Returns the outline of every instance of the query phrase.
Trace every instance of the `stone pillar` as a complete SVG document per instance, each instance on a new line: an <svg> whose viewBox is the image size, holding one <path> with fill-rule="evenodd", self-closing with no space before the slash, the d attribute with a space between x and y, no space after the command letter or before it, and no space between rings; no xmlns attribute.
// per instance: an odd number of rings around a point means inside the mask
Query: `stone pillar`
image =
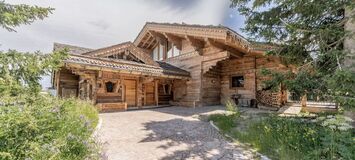
<svg viewBox="0 0 355 160"><path fill-rule="evenodd" d="M355 18L352 18L355 13L355 9L351 11L350 10L346 10L346 17L350 18L348 22L345 25L345 30L349 32L350 32L351 36L344 41L344 49L349 52L347 56L344 61L344 67L349 68L350 68L351 71L355 71Z"/></svg>

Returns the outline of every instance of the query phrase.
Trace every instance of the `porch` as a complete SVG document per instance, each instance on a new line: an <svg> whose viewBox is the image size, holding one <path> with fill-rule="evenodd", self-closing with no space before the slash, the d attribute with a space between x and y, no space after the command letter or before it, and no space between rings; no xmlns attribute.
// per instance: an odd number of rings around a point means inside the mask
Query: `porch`
<svg viewBox="0 0 355 160"><path fill-rule="evenodd" d="M164 63L163 62L159 63L159 66L153 66L139 63L123 61L114 61L106 59L79 55L73 55L66 61L66 65L55 74L55 80L58 96L65 98L70 97L77 97L83 100L91 101L92 103L97 105L101 112L120 111L135 109L149 108L169 105L170 101L174 100L174 84L183 83L189 78L189 73L185 71Z"/></svg>

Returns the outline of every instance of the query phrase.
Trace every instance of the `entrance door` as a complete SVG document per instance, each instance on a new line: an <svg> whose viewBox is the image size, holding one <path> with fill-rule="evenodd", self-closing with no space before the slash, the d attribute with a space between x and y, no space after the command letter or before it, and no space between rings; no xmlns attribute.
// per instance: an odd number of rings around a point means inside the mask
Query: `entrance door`
<svg viewBox="0 0 355 160"><path fill-rule="evenodd" d="M125 99L128 107L133 107L137 106L136 101L136 92L137 88L136 84L136 80L124 80L125 88Z"/></svg>
<svg viewBox="0 0 355 160"><path fill-rule="evenodd" d="M155 100L155 96L154 98L155 92L154 93L155 89L154 82L151 82L149 83L144 84L145 88L145 97L146 101L145 105L148 106L156 105Z"/></svg>

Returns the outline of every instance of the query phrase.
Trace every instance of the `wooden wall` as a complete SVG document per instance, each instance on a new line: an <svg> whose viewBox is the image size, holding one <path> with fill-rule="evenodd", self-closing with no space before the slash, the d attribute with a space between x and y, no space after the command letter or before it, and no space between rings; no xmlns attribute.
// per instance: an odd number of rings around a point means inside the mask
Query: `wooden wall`
<svg viewBox="0 0 355 160"><path fill-rule="evenodd" d="M78 92L79 76L72 74L73 73L69 70L65 68L62 68L61 70L56 73L57 83L56 85L57 91L58 96L66 98L72 97L76 97L78 96Z"/></svg>
<svg viewBox="0 0 355 160"><path fill-rule="evenodd" d="M265 90L264 86L263 81L271 77L262 76L260 72L262 68L273 70L282 71L289 70L286 66L282 65L280 60L278 58L268 57L244 57L242 58L230 59L220 62L221 68L221 103L224 104L225 100L229 98L234 94L240 94L243 96L240 98L251 99L258 99L259 103L260 102L268 103L264 105L276 106L280 106L285 99L285 95L281 95L281 91L273 94L270 90ZM245 83L243 88L231 88L230 80L232 75L240 75L244 76Z"/></svg>
<svg viewBox="0 0 355 160"><path fill-rule="evenodd" d="M243 57L245 58L241 58L231 59L221 62L221 95L221 103L224 104L224 102L234 94L240 94L243 96L240 98L250 99L254 99L256 98L255 91L256 82L255 71L255 58L253 57ZM244 87L240 88L231 88L231 83L230 85L231 77L235 75L239 75L244 76Z"/></svg>
<svg viewBox="0 0 355 160"><path fill-rule="evenodd" d="M174 93L180 94L174 97L174 105L187 106L191 107L207 105L214 105L220 103L220 82L219 77L214 70L214 72L206 73L216 66L218 62L227 58L228 58L228 53L220 49L210 46L205 46L205 48L199 49L196 50L193 46L184 39L182 42L182 54L179 56L167 59L165 61L175 66L190 72L191 79L187 81L185 85L174 84ZM184 95L179 93L182 91L186 91Z"/></svg>
<svg viewBox="0 0 355 160"><path fill-rule="evenodd" d="M123 102L127 103L127 108L141 108L144 106L154 106L168 104L173 98L173 90L172 92L173 81L169 79L154 77L144 77L137 75L122 74L111 72L101 72L97 78L98 87L97 92L97 103L114 103ZM115 83L115 88L113 93L106 92L106 88L105 83L109 81ZM169 86L171 93L165 93L165 86Z"/></svg>
<svg viewBox="0 0 355 160"><path fill-rule="evenodd" d="M212 105L216 105L220 104L221 92L221 81L220 74L221 70L219 65L212 68L204 74L203 73L202 86L202 95L203 105L205 106Z"/></svg>
<svg viewBox="0 0 355 160"><path fill-rule="evenodd" d="M174 93L180 94L178 93L181 91L185 91L186 89L186 94L182 95L181 94L175 97L175 101L174 105L187 106L199 106L200 104L200 100L201 78L201 62L203 58L204 57L200 56L198 52L194 51L195 52L183 53L180 56L171 58L165 61L175 66L190 72L191 78L190 80L186 81L186 85L175 85L174 88Z"/></svg>
<svg viewBox="0 0 355 160"><path fill-rule="evenodd" d="M122 83L123 79L117 74L115 74L108 72L101 72L101 73L97 75L97 99L97 103L108 103L123 102L123 98L124 94ZM111 82L115 84L114 87L113 92L107 92L106 89L106 85L104 85L108 82Z"/></svg>

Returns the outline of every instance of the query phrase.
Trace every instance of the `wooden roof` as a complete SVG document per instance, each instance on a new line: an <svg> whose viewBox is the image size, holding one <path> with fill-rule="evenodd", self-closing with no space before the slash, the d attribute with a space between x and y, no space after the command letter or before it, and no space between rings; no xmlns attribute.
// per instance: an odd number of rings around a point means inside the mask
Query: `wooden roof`
<svg viewBox="0 0 355 160"><path fill-rule="evenodd" d="M86 55L98 57L106 57L110 55L121 53L128 51L132 54L138 59L147 64L155 66L159 66L150 56L141 49L137 47L131 42L126 42L115 45L98 49L83 53L83 55Z"/></svg>
<svg viewBox="0 0 355 160"><path fill-rule="evenodd" d="M64 44L55 42L53 46L53 51L55 51L63 49L68 49L68 53L71 54L80 54L94 50L92 49L86 48L72 45Z"/></svg>
<svg viewBox="0 0 355 160"><path fill-rule="evenodd" d="M160 36L174 42L178 39L185 39L189 41L195 41L195 43L213 43L221 47L228 49L234 49L238 52L242 52L243 54L254 53L264 53L266 47L262 47L259 43L255 47L255 43L250 42L244 37L233 30L227 27L221 25L217 26L209 25L198 25L171 23L161 23L147 22L138 35L133 43L137 46L146 49L152 49L157 42L156 36Z"/></svg>
<svg viewBox="0 0 355 160"><path fill-rule="evenodd" d="M158 66L149 65L121 59L114 59L99 57L95 57L83 55L70 54L69 58L64 61L67 67L80 68L91 70L102 70L116 72L128 73L132 74L147 75L163 77L186 78L190 77L190 73L186 71L171 65L167 64L164 62L159 62Z"/></svg>

